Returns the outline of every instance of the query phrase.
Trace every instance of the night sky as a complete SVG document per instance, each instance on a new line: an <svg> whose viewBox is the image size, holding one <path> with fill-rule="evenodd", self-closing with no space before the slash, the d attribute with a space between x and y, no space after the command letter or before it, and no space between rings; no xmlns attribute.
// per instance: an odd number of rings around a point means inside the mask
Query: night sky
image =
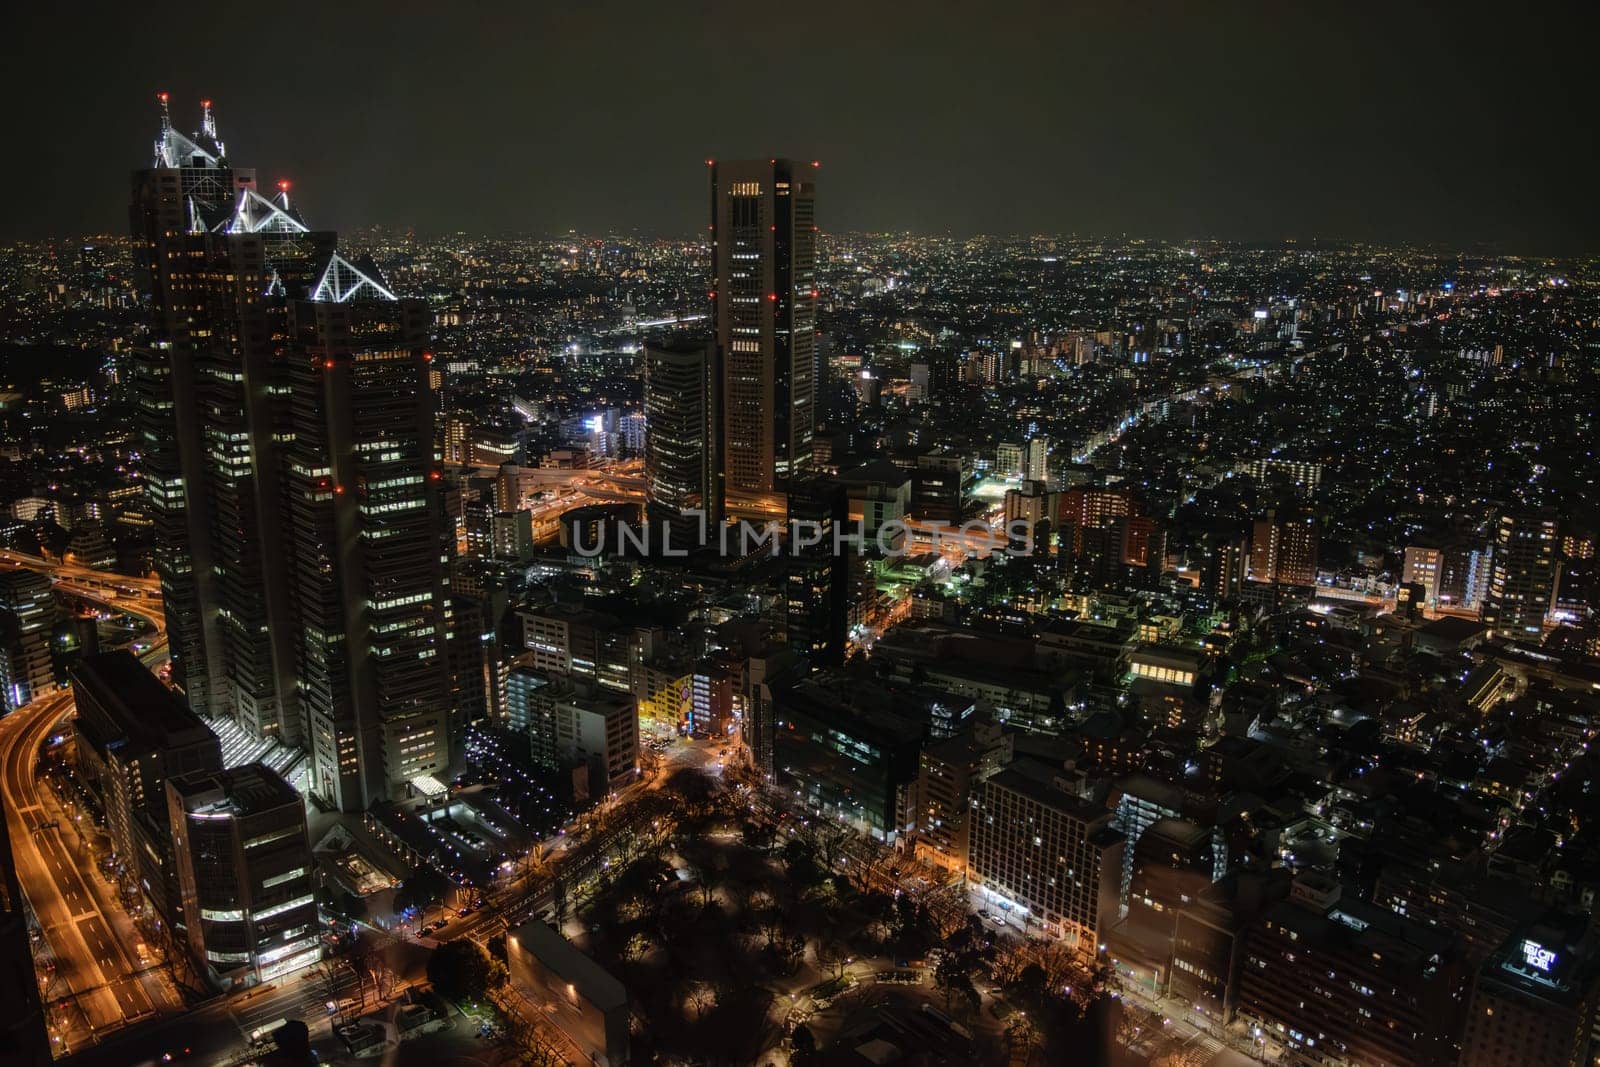
<svg viewBox="0 0 1600 1067"><path fill-rule="evenodd" d="M0 60L8 133L0 238L125 230L128 171L147 164L157 124L153 93L168 88L181 129L198 125L198 98L212 96L232 159L269 181L288 176L312 225L403 224L425 232L639 231L681 236L704 225L704 158L782 154L823 161L818 217L825 229L1064 233L1271 240L1285 237L1430 242L1532 252L1595 251L1600 244L1592 35L1579 29L1578 7L1327 3L1189 5L875 2L543 2L168 4L37 3L9 11Z"/></svg>

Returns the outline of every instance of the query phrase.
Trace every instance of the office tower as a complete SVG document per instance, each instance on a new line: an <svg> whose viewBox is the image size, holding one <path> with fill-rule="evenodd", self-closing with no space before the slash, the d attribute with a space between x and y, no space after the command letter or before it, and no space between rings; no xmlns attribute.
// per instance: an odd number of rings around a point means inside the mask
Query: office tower
<svg viewBox="0 0 1600 1067"><path fill-rule="evenodd" d="M637 707L632 697L604 690L589 679L551 674L524 663L511 669L507 684L508 728L527 740L533 762L548 769L574 765L586 768L590 795L596 796L626 783L638 769L639 740Z"/></svg>
<svg viewBox="0 0 1600 1067"><path fill-rule="evenodd" d="M809 806L854 826L858 831L891 842L914 820L909 799L918 775L919 754L928 732L926 722L917 722L886 707L880 693L863 689L844 673L832 669L773 688L775 724L772 761L776 783Z"/></svg>
<svg viewBox="0 0 1600 1067"><path fill-rule="evenodd" d="M525 509L510 511L497 511L490 517L490 547L492 556L497 559L514 562L527 562L533 558L534 544L531 510Z"/></svg>
<svg viewBox="0 0 1600 1067"><path fill-rule="evenodd" d="M775 776L776 734L778 730L777 697L779 691L803 675L807 668L806 660L795 650L784 643L764 648L746 661L744 675L744 696L745 710L741 740L757 770L769 783Z"/></svg>
<svg viewBox="0 0 1600 1067"><path fill-rule="evenodd" d="M635 630L615 616L570 603L527 607L519 611L525 647L530 650L532 667L554 675L568 676L591 682L618 693L631 693L630 656Z"/></svg>
<svg viewBox="0 0 1600 1067"><path fill-rule="evenodd" d="M645 415L644 466L646 515L657 539L663 526L670 529L674 551L695 544L720 526L720 434L716 403L720 390L714 346L713 345L647 346L644 355L644 397Z"/></svg>
<svg viewBox="0 0 1600 1067"><path fill-rule="evenodd" d="M0 1062L18 1067L49 1067L52 1061L52 1051L30 944L26 903L23 897L12 854L6 815L0 811Z"/></svg>
<svg viewBox="0 0 1600 1067"><path fill-rule="evenodd" d="M304 281L333 247L332 234L312 234L290 207L286 186L274 200L258 193L254 171L231 166L207 101L200 130L187 138L171 125L164 93L153 166L135 173L131 213L136 263L151 299L152 327L148 345L135 351L132 375L137 399L141 473L155 530L155 566L161 578L175 680L198 713L235 715L250 732L295 743L299 734L284 582L270 580L264 569L286 555L275 528L277 477L271 446L274 436L272 293Z"/></svg>
<svg viewBox="0 0 1600 1067"><path fill-rule="evenodd" d="M55 689L55 675L50 643L52 631L61 613L54 599L51 580L46 576L29 570L0 572L0 684L4 685L0 698L0 714L11 711Z"/></svg>
<svg viewBox="0 0 1600 1067"><path fill-rule="evenodd" d="M307 966L323 956L315 893L315 867L307 829L304 801L290 785L262 763L225 770L184 774L168 779L164 797L171 826L181 900L181 923L190 951L205 972L221 985L254 985Z"/></svg>
<svg viewBox="0 0 1600 1067"><path fill-rule="evenodd" d="M551 770L558 767L559 761L556 741L554 691L550 689L552 676L526 663L519 663L508 670L506 686L506 725L511 732L527 739L532 760L536 764ZM531 655L518 658L531 659Z"/></svg>
<svg viewBox="0 0 1600 1067"><path fill-rule="evenodd" d="M1304 512L1282 513L1269 509L1264 517L1254 523L1251 545L1249 578L1257 582L1304 586L1315 585L1319 538L1314 516Z"/></svg>
<svg viewBox="0 0 1600 1067"><path fill-rule="evenodd" d="M1534 1063L1558 1067L1574 1067L1591 1062L1591 1038L1600 999L1600 969L1596 961L1594 937L1583 914L1552 913L1517 931L1486 960L1477 973L1462 1040L1461 1067L1515 1067Z"/></svg>
<svg viewBox="0 0 1600 1067"><path fill-rule="evenodd" d="M172 920L176 901L172 866L171 835L164 789L168 778L191 771L219 771L223 761L219 737L131 653L124 650L85 657L69 672L77 711L74 727L78 765L86 786L100 799L113 849L122 877L141 884L164 919Z"/></svg>
<svg viewBox="0 0 1600 1067"><path fill-rule="evenodd" d="M1481 613L1482 622L1497 636L1538 640L1554 596L1557 565L1558 521L1552 512L1511 512L1502 515L1496 528L1492 548L1493 560Z"/></svg>
<svg viewBox="0 0 1600 1067"><path fill-rule="evenodd" d="M726 737L731 730L735 720L734 694L738 691L739 674L738 665L707 657L697 663L691 675L688 723L692 735L698 737Z"/></svg>
<svg viewBox="0 0 1600 1067"><path fill-rule="evenodd" d="M949 448L938 448L917 456L912 485L910 509L918 519L956 523L961 521L964 494L971 481L972 472L967 457Z"/></svg>
<svg viewBox="0 0 1600 1067"><path fill-rule="evenodd" d="M1112 814L1101 805L1090 804L1056 784L1048 768L1020 761L984 781L971 814L970 861L973 875L983 883L985 894L1017 925L1063 939L1085 955L1094 956L1101 938L1118 916L1119 873L1122 867L1123 835L1111 827Z"/></svg>
<svg viewBox="0 0 1600 1067"><path fill-rule="evenodd" d="M336 252L334 234L309 230L291 203L286 182L272 200L257 193L253 172L235 170L227 160L208 105L200 132L187 138L173 131L164 103L154 166L135 175L132 216L139 263L147 276L154 316L151 344L135 355L142 472L154 524L175 679L197 713L235 718L249 733L309 750L311 788L342 810L362 810L403 780L443 768L449 757L444 721L449 693L444 559L451 549L440 503L426 337L430 315L420 302L397 299L370 261L353 262Z"/></svg>
<svg viewBox="0 0 1600 1067"><path fill-rule="evenodd" d="M450 679L447 651L452 622L446 575L451 546L433 454L433 394L425 387L430 355L423 350L429 318L422 302L361 291L377 282L343 279L345 298L296 301L290 307L296 342L288 365L290 443L285 481L293 548L287 578L292 587L300 693L315 792L347 812L362 810L410 778L443 772L449 761L448 730Z"/></svg>
<svg viewBox="0 0 1600 1067"><path fill-rule="evenodd" d="M816 542L802 547L797 536L784 566L785 633L788 644L814 667L843 664L847 650L852 587L851 569L864 563L851 542L834 539L856 532L849 527L849 500L845 487L833 481L812 481L796 486L788 499L789 529L804 532L805 539Z"/></svg>
<svg viewBox="0 0 1600 1067"><path fill-rule="evenodd" d="M815 198L817 164L772 159L710 163L713 261L711 295L721 374L723 496L730 509L769 515L783 514L782 496L792 479L802 476L811 468L817 380L815 322L817 296Z"/></svg>

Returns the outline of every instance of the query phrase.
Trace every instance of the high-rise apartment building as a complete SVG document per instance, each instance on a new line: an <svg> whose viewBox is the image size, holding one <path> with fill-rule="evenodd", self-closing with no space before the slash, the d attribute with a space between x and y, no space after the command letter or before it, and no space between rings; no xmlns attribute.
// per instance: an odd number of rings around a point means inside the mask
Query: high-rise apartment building
<svg viewBox="0 0 1600 1067"><path fill-rule="evenodd" d="M443 768L447 758L449 604L444 579L450 546L440 505L425 307L395 297L372 264L340 256L333 233L310 231L291 204L286 182L271 200L257 192L254 172L231 167L208 103L200 132L185 137L171 126L164 101L153 166L135 174L132 216L137 256L152 300L151 342L134 358L142 475L152 518L176 681L198 714L233 718L252 735L304 748L312 754L311 789L343 810L361 810L407 778Z"/></svg>
<svg viewBox="0 0 1600 1067"><path fill-rule="evenodd" d="M1047 436L1039 435L1031 439L1027 444L1026 475L1029 480L1047 482L1049 477L1049 462L1050 442Z"/></svg>
<svg viewBox="0 0 1600 1067"><path fill-rule="evenodd" d="M815 321L817 303L815 197L817 164L783 159L710 162L713 260L711 293L716 342L721 364L722 476L729 511L781 516L788 484L811 469L818 373Z"/></svg>
<svg viewBox="0 0 1600 1067"><path fill-rule="evenodd" d="M1481 611L1481 620L1498 636L1538 639L1554 596L1558 560L1559 524L1553 512L1507 512L1502 515L1495 529L1488 586Z"/></svg>
<svg viewBox="0 0 1600 1067"><path fill-rule="evenodd" d="M1318 560L1319 536L1314 516L1307 513L1281 513L1269 509L1264 517L1255 522L1251 542L1249 576L1252 581L1285 585L1314 586Z"/></svg>

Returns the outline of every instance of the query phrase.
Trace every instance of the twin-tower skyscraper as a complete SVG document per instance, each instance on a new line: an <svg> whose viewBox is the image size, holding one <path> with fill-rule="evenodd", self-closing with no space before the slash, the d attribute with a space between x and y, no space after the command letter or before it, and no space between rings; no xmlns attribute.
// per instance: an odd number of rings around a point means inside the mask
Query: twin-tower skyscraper
<svg viewBox="0 0 1600 1067"><path fill-rule="evenodd" d="M373 264L341 256L334 233L309 228L284 184L264 193L253 170L233 166L207 100L198 131L184 135L172 125L164 93L152 164L134 174L131 218L137 258L153 308L150 337L135 356L141 471L153 526L175 679L198 714L233 718L248 731L307 751L312 792L344 811L361 811L414 778L444 771L450 760L452 683L447 652L453 622L446 575L452 546L440 498L441 469L434 450L434 397L428 386L428 311L420 301L397 299Z"/></svg>

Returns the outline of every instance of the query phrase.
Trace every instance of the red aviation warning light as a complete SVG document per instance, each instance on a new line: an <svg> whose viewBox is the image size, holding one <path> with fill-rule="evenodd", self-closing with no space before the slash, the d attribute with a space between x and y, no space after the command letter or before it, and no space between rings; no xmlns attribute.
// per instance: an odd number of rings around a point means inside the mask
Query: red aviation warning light
<svg viewBox="0 0 1600 1067"><path fill-rule="evenodd" d="M200 102L203 108L208 109L212 107L212 100L208 99L204 99Z"/></svg>
<svg viewBox="0 0 1600 1067"><path fill-rule="evenodd" d="M164 105L168 103L171 95L165 91L159 91L156 95L159 102Z"/></svg>

